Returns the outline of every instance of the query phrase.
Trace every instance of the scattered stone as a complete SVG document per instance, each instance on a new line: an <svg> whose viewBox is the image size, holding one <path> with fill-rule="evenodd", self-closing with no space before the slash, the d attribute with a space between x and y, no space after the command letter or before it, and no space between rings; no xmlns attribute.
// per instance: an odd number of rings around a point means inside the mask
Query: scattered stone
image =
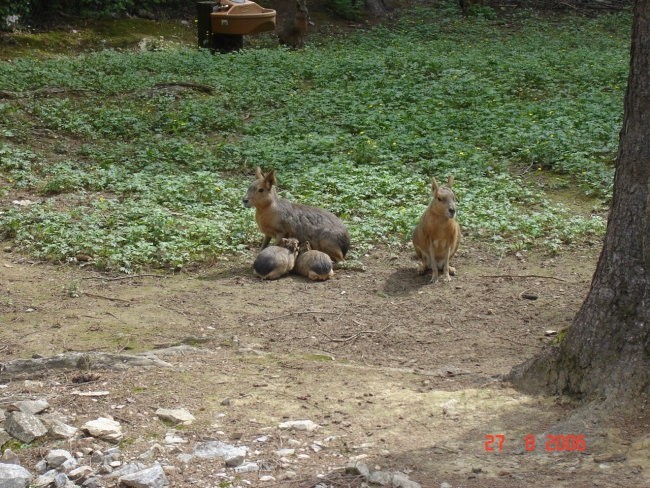
<svg viewBox="0 0 650 488"><path fill-rule="evenodd" d="M96 451L92 453L91 458L91 464L102 464L103 462L104 456L102 452L100 451Z"/></svg>
<svg viewBox="0 0 650 488"><path fill-rule="evenodd" d="M363 463L356 463L355 465L346 467L345 470L346 474L357 476L361 476L366 479L370 476L370 471L367 465Z"/></svg>
<svg viewBox="0 0 650 488"><path fill-rule="evenodd" d="M36 463L35 468L37 472L37 473L41 475L46 473L48 470L47 463L43 458Z"/></svg>
<svg viewBox="0 0 650 488"><path fill-rule="evenodd" d="M107 449L104 455L104 462L116 461L120 459L122 454L120 448L118 447L113 447L108 449Z"/></svg>
<svg viewBox="0 0 650 488"><path fill-rule="evenodd" d="M35 202L28 199L22 199L20 200L13 200L12 203L13 204L17 206L30 206L37 202Z"/></svg>
<svg viewBox="0 0 650 488"><path fill-rule="evenodd" d="M254 440L253 442L261 443L265 443L267 442L272 438L266 434L255 439Z"/></svg>
<svg viewBox="0 0 650 488"><path fill-rule="evenodd" d="M77 428L64 423L63 421L49 417L43 417L43 422L48 429L48 434L52 437L58 439L69 439L77 435L79 431Z"/></svg>
<svg viewBox="0 0 650 488"><path fill-rule="evenodd" d="M138 457L139 459L146 460L153 459L159 456L164 452L164 448L159 444L157 444L157 443L153 445L146 451L139 456Z"/></svg>
<svg viewBox="0 0 650 488"><path fill-rule="evenodd" d="M279 428L283 430L295 430L311 432L319 428L319 425L310 420L297 420L295 421L289 421L283 422L279 424Z"/></svg>
<svg viewBox="0 0 650 488"><path fill-rule="evenodd" d="M37 477L32 486L32 488L47 488L54 484L56 476L59 473L55 470L50 470Z"/></svg>
<svg viewBox="0 0 650 488"><path fill-rule="evenodd" d="M408 476L402 473L394 473L392 480L392 488L421 488L420 484L414 481L410 480Z"/></svg>
<svg viewBox="0 0 650 488"><path fill-rule="evenodd" d="M23 384L24 388L29 391L36 391L44 388L45 384L41 381L29 380L25 380ZM6 362L5 364L5 369L6 367Z"/></svg>
<svg viewBox="0 0 650 488"><path fill-rule="evenodd" d="M295 449L285 448L274 451L275 452L276 456L281 457L291 456L295 454Z"/></svg>
<svg viewBox="0 0 650 488"><path fill-rule="evenodd" d="M241 464L241 465L234 468L235 473L243 473L256 472L260 470L260 468L258 464L254 462L246 462L248 463Z"/></svg>
<svg viewBox="0 0 650 488"><path fill-rule="evenodd" d="M183 444L187 443L187 441L173 432L169 432L165 434L164 443L167 445L174 445Z"/></svg>
<svg viewBox="0 0 650 488"><path fill-rule="evenodd" d="M117 422L108 418L101 417L95 420L86 422L82 427L82 429L88 432L92 436L110 442L118 442L123 438L123 434L121 430L121 425Z"/></svg>
<svg viewBox="0 0 650 488"><path fill-rule="evenodd" d="M452 485L447 482L443 482L440 484L440 488L453 488Z"/></svg>
<svg viewBox="0 0 650 488"><path fill-rule="evenodd" d="M8 464L0 463L0 487L5 488L27 488L32 480L32 475L24 467L14 464Z"/></svg>
<svg viewBox="0 0 650 488"><path fill-rule="evenodd" d="M73 457L64 462L59 468L60 471L67 473L77 468L78 464L77 460Z"/></svg>
<svg viewBox="0 0 650 488"><path fill-rule="evenodd" d="M171 422L175 424L189 425L196 419L190 412L183 408L179 409L169 409L159 408L155 413L161 420Z"/></svg>
<svg viewBox="0 0 650 488"><path fill-rule="evenodd" d="M208 441L196 445L193 452L194 456L204 459L213 459L218 458L223 459L226 465L232 467L241 465L244 461L247 450L245 447L238 447L227 444L220 441Z"/></svg>
<svg viewBox="0 0 650 488"><path fill-rule="evenodd" d="M519 298L530 300L537 300L539 297L539 295L535 293L531 292L522 292L519 296L521 297Z"/></svg>
<svg viewBox="0 0 650 488"><path fill-rule="evenodd" d="M86 481L85 480L81 486L84 488L104 488L104 486L97 477L90 477L92 478L88 478Z"/></svg>
<svg viewBox="0 0 650 488"><path fill-rule="evenodd" d="M124 465L115 471L111 469L109 478L113 479L131 475L144 470L147 469L145 465L139 462L132 462ZM110 468L110 466L104 465L105 466Z"/></svg>
<svg viewBox="0 0 650 488"><path fill-rule="evenodd" d="M393 477L392 473L387 472L383 471L373 471L367 478L368 483L383 486L390 486L392 482Z"/></svg>
<svg viewBox="0 0 650 488"><path fill-rule="evenodd" d="M275 481L275 479L273 476L269 475L264 475L259 478L259 481L264 482L271 481Z"/></svg>
<svg viewBox="0 0 650 488"><path fill-rule="evenodd" d="M66 474L62 473L57 473L55 477L54 483L56 488L68 488L69 484L71 483ZM72 483L72 487L75 487L74 483Z"/></svg>
<svg viewBox="0 0 650 488"><path fill-rule="evenodd" d="M177 458L182 464L187 464L192 460L194 456L192 454L182 453L178 455Z"/></svg>
<svg viewBox="0 0 650 488"><path fill-rule="evenodd" d="M7 464L11 464L20 465L20 460L19 458L11 449L7 448L4 452L0 458L0 463Z"/></svg>
<svg viewBox="0 0 650 488"><path fill-rule="evenodd" d="M612 453L606 454L599 456L594 457L594 462L598 464L606 463L610 463L623 462L627 460L627 456L623 453L619 452L617 453Z"/></svg>
<svg viewBox="0 0 650 488"><path fill-rule="evenodd" d="M8 434L24 443L28 443L47 434L47 429L39 419L33 415L18 411L12 411L7 414L4 424L4 428Z"/></svg>
<svg viewBox="0 0 650 488"><path fill-rule="evenodd" d="M53 469L57 469L58 468L69 459L73 459L71 453L66 450L62 449L53 449L46 455L45 459L49 467Z"/></svg>
<svg viewBox="0 0 650 488"><path fill-rule="evenodd" d="M41 413L49 408L49 403L43 399L33 400L18 401L13 404L21 411L28 414L35 415Z"/></svg>
<svg viewBox="0 0 650 488"><path fill-rule="evenodd" d="M72 480L76 482L83 482L90 478L93 474L93 469L89 466L81 466L72 470L68 473L68 477Z"/></svg>
<svg viewBox="0 0 650 488"><path fill-rule="evenodd" d="M282 480L289 480L293 479L297 477L297 473L295 471L291 470L286 470L279 475L279 479Z"/></svg>
<svg viewBox="0 0 650 488"><path fill-rule="evenodd" d="M119 483L128 487L137 488L163 488L170 485L160 464L155 464L154 466L119 478Z"/></svg>

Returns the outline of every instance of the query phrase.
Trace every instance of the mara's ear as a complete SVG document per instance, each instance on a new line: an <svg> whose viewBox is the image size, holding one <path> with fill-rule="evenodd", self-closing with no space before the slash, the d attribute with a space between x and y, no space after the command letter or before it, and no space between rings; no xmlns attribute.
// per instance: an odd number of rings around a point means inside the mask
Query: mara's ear
<svg viewBox="0 0 650 488"><path fill-rule="evenodd" d="M436 177L432 177L431 186L433 196L434 195L438 192L439 186L435 178Z"/></svg>
<svg viewBox="0 0 650 488"><path fill-rule="evenodd" d="M265 182L268 186L270 188L276 184L275 170L273 169L263 177Z"/></svg>
<svg viewBox="0 0 650 488"><path fill-rule="evenodd" d="M450 188L451 189L453 184L454 178L453 174L448 176L447 184L448 188Z"/></svg>
<svg viewBox="0 0 650 488"><path fill-rule="evenodd" d="M263 179L264 177L264 176L260 167L258 166L255 171L255 172L257 179Z"/></svg>

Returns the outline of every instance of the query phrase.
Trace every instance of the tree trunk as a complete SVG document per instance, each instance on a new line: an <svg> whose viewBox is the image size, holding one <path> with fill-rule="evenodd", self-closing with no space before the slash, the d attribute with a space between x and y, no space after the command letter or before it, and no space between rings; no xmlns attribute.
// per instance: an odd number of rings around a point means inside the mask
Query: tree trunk
<svg viewBox="0 0 650 488"><path fill-rule="evenodd" d="M389 0L364 0L365 7L370 16L374 18L380 18L384 17L394 9L390 4Z"/></svg>
<svg viewBox="0 0 650 488"><path fill-rule="evenodd" d="M630 71L625 99L623 127L621 131L616 166L613 201L603 247L588 295L563 341L524 364L515 367L508 378L516 385L528 391L545 391L550 393L576 395L586 399L605 399L614 403L646 402L650 391L650 189L650 0L635 0L632 35Z"/></svg>

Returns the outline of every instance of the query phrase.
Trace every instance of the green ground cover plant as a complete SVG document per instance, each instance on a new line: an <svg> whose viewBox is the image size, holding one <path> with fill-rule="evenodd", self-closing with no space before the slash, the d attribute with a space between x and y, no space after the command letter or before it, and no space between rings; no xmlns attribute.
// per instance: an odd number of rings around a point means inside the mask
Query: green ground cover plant
<svg viewBox="0 0 650 488"><path fill-rule="evenodd" d="M462 20L451 2L446 7L411 10L392 25L332 38L312 36L308 48L295 52L260 43L235 54L217 55L180 45L153 51L101 51L45 60L24 57L0 64L0 88L18 96L0 99L0 234L19 250L40 258L60 262L75 261L80 254L91 256L97 268L130 272L143 267L179 268L232 255L261 242L252 212L240 204L255 167L276 168L282 197L331 209L349 225L355 257L376 245L408 245L411 230L430 199L429 178L455 175L460 221L465 236L508 250L535 247L552 253L563 246L599 240L605 227L604 210L610 199L628 65L630 15L540 17L530 12L494 19L475 17ZM568 190L599 211L578 211L549 194ZM14 195L28 195L35 204L21 206L10 203Z"/></svg>

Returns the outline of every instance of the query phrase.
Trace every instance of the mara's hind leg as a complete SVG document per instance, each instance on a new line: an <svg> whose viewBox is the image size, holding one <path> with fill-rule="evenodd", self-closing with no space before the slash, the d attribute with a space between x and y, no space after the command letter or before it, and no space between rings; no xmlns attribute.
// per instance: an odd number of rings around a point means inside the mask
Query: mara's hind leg
<svg viewBox="0 0 650 488"><path fill-rule="evenodd" d="M422 275L426 273L427 269L429 269L429 267L427 261L427 256L420 249L416 247L415 249L416 255L420 262L418 265L418 274Z"/></svg>

